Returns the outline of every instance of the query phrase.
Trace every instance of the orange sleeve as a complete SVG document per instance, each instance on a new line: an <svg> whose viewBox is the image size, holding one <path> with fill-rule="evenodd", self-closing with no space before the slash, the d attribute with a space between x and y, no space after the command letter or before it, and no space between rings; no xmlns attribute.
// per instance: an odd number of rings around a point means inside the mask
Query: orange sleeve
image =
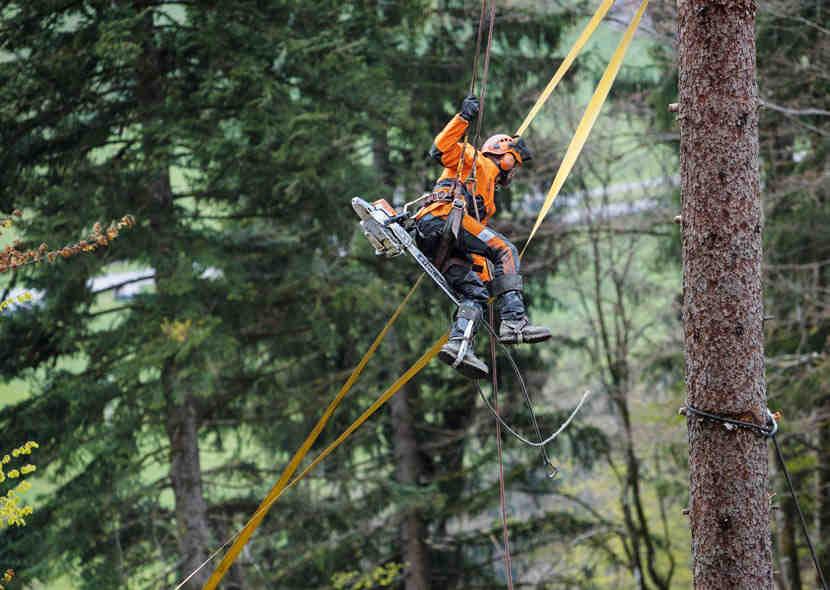
<svg viewBox="0 0 830 590"><path fill-rule="evenodd" d="M450 168L457 166L461 154L462 146L458 143L463 137L469 123L458 114L453 117L435 138L434 143L430 151L430 156L445 167Z"/></svg>

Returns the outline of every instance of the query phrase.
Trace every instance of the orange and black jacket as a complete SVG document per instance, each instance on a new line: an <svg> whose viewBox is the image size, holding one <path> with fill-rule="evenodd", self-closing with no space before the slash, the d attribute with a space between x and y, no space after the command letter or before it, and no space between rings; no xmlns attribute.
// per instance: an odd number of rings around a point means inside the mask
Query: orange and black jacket
<svg viewBox="0 0 830 590"><path fill-rule="evenodd" d="M481 222L486 224L496 211L494 194L496 181L500 171L499 166L479 152L471 144L467 144L460 178L465 181L470 175L474 159L476 163L476 179L465 183L467 190L471 193L475 190L476 201L484 206L484 210L479 212ZM464 146L461 142L469 123L457 113L436 137L429 155L444 166L444 172L436 183L437 191L452 183L442 182L458 178L458 166ZM428 213L438 217L445 217L451 209L451 203L443 200L426 206L419 211L415 217L419 218ZM476 213L468 207L467 213L471 215Z"/></svg>

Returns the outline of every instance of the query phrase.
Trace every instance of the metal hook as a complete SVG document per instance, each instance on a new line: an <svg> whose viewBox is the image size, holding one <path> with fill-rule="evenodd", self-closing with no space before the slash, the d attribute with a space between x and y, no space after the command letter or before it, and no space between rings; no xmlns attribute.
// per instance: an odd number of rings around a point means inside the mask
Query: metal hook
<svg viewBox="0 0 830 590"><path fill-rule="evenodd" d="M768 421L772 423L771 431L766 435L769 437L773 437L778 433L779 425L775 418L774 414L768 407L766 410Z"/></svg>

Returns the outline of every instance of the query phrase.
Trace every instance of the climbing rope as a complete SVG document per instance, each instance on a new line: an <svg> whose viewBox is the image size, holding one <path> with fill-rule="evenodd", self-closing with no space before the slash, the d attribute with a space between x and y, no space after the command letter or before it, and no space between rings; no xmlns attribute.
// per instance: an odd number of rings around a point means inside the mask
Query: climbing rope
<svg viewBox="0 0 830 590"><path fill-rule="evenodd" d="M817 573L822 585L823 590L828 590L827 583L815 550L799 500L781 449L776 436L779 429L778 418L779 414L774 414L767 407L766 412L767 424L762 426L756 423L739 420L705 411L688 404L680 408L679 413L690 419L695 417L724 424L728 430L739 428L750 430L764 437L772 440L780 467L784 474L787 484L798 514L802 530Z"/></svg>
<svg viewBox="0 0 830 590"><path fill-rule="evenodd" d="M480 112L476 122L473 147L475 151L481 142L481 133L485 110L485 105L487 92L491 50L494 31L496 0L492 0L490 4L488 36L484 59L480 97ZM476 219L481 222L481 217L475 197L476 189L476 179L477 157L474 156L469 176L464 182L465 186L468 182L473 182L473 190L472 190Z"/></svg>
<svg viewBox="0 0 830 590"><path fill-rule="evenodd" d="M502 523L503 551L508 590L513 590L512 561L510 550L509 531L507 516L506 495L503 460L503 453L500 421L497 419L495 423L496 427L496 437L499 477L499 497ZM496 339L492 335L495 331L495 314L494 305L491 300L488 304L489 324L491 335L489 341L490 357L491 383L493 391L493 401L495 414L498 418L498 396L499 392Z"/></svg>
<svg viewBox="0 0 830 590"><path fill-rule="evenodd" d="M477 150L481 143L481 132L485 113L486 97L488 85L489 70L495 19L495 0L490 0L489 23L487 44L485 52L480 99L480 109L476 122L473 146L474 153L469 175L464 184L472 183L472 199L476 221L481 222L481 215L476 197L477 189ZM499 486L499 499L502 529L503 555L508 590L514 590L507 512L506 490L504 473L502 439L500 422L496 420L496 438L498 462ZM494 306L492 298L488 303L489 324L487 326L490 333L491 375L494 399L496 406L496 415L498 418L498 380ZM477 380L474 386L480 391ZM466 151L466 133L465 142L464 151ZM493 266L487 261L488 267Z"/></svg>
<svg viewBox="0 0 830 590"><path fill-rule="evenodd" d="M481 217L475 197L476 189L475 173L477 160L475 153L476 147L480 141L480 132L483 118L487 88L490 58L494 30L495 14L495 0L490 0L489 11L485 0L481 0L477 37L469 95L475 95L476 85L478 78L478 64L480 59L482 35L485 21L485 14L489 12L488 35L484 58L484 62L479 94L480 98L479 113L476 119L476 133L473 145L474 153L470 174L467 179L462 180L462 174L467 150L469 143L469 127L465 132L462 143L462 148L456 171L455 184L455 190L459 190L470 182L472 182L473 205L476 219L480 221Z"/></svg>

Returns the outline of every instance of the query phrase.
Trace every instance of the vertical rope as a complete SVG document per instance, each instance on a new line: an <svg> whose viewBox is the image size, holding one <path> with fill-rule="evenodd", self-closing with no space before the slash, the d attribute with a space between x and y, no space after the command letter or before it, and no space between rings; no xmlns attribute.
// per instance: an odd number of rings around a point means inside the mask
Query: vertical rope
<svg viewBox="0 0 830 590"><path fill-rule="evenodd" d="M477 149L481 142L481 132L485 110L485 103L487 91L491 50L494 32L495 12L495 0L491 0L489 12L489 21L487 45L485 51L484 61L481 86L480 107L480 113L476 122L476 128L474 138L474 149ZM475 194L477 186L476 174L477 162L477 158L473 158L470 174L464 183L472 181L473 185L473 201L477 220L480 222L481 218L475 198ZM465 152L466 150L466 135L465 137Z"/></svg>
<svg viewBox="0 0 830 590"><path fill-rule="evenodd" d="M477 120L476 124L475 145L478 145L483 121L483 115L485 111L485 105L488 83L490 60L491 51L494 32L495 12L496 12L495 0L491 0L490 7L488 18L489 18L489 24L487 45L485 50L484 61L481 84L480 109L480 114Z"/></svg>
<svg viewBox="0 0 830 590"><path fill-rule="evenodd" d="M799 517L802 530L807 543L816 570L822 585L823 590L828 590L828 586L826 581L811 538L803 512L800 506L792 480L776 436L771 436L775 448L777 457L783 471Z"/></svg>
<svg viewBox="0 0 830 590"><path fill-rule="evenodd" d="M499 472L499 497L501 514L503 538L503 553L508 590L513 590L512 561L510 550L509 531L507 519L506 494L503 461L503 453L501 431L501 424L498 418L498 398L499 392L498 381L496 341L494 336L495 330L495 314L494 305L491 300L488 304L489 322L492 330L490 336L490 349L491 375L493 391L493 404L496 415L496 436Z"/></svg>
<svg viewBox="0 0 830 590"><path fill-rule="evenodd" d="M473 68L469 90L469 94L474 95L476 84L478 80L478 67L481 50L481 45L486 9L485 0L481 0L480 9L480 14L477 32L476 47L473 62ZM462 181L461 177L469 138L469 126L463 138L463 145L456 172L456 188ZM478 119L482 118L480 113Z"/></svg>

